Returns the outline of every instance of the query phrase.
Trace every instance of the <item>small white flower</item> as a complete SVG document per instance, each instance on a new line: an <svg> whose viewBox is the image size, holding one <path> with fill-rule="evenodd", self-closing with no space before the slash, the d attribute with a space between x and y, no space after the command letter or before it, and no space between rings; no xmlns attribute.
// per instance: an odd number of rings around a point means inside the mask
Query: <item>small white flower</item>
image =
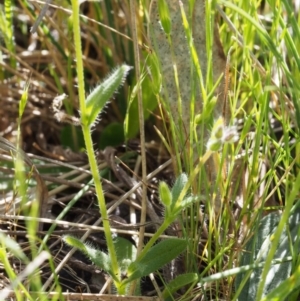
<svg viewBox="0 0 300 301"><path fill-rule="evenodd" d="M215 123L213 127L210 139L208 141L207 145L207 149L211 151L219 151L224 144L227 143L232 143L236 142L239 138L239 137L236 125L225 127L223 117L219 117L217 121Z"/></svg>

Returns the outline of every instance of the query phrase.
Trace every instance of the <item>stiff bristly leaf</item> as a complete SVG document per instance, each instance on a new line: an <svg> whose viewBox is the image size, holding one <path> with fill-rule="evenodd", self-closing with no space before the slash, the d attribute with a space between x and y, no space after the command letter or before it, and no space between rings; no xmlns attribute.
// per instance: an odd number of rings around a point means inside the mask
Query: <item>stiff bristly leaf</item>
<svg viewBox="0 0 300 301"><path fill-rule="evenodd" d="M121 271L126 272L129 264L133 261L135 260L137 251L136 247L133 243L126 239L121 237L118 237L114 239L114 244L116 252L118 263L121 270Z"/></svg>
<svg viewBox="0 0 300 301"><path fill-rule="evenodd" d="M179 175L175 182L173 187L172 190L172 204L174 205L177 201L181 193L181 192L184 188L188 181L188 178L186 174L185 173L181 173L183 174Z"/></svg>
<svg viewBox="0 0 300 301"><path fill-rule="evenodd" d="M166 208L170 206L172 202L172 195L170 190L166 182L161 181L159 184L159 193L160 199L162 203Z"/></svg>
<svg viewBox="0 0 300 301"><path fill-rule="evenodd" d="M105 253L101 251L91 247L86 243L81 242L80 240L74 237L67 235L63 237L64 242L71 246L76 248L82 252L84 254L96 265L108 273L115 279L115 275L112 273L111 262L109 256Z"/></svg>
<svg viewBox="0 0 300 301"><path fill-rule="evenodd" d="M90 126L94 123L106 104L114 94L117 90L124 82L127 75L131 68L131 67L124 64L123 65L115 69L109 77L108 77L100 84L94 89L86 99L86 105L85 112L82 112L82 123L86 125Z"/></svg>

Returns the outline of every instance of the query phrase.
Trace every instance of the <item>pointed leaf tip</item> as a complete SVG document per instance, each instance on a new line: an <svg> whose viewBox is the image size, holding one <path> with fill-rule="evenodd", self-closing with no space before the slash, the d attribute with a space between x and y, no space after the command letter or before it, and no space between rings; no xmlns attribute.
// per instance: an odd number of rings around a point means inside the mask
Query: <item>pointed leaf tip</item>
<svg viewBox="0 0 300 301"><path fill-rule="evenodd" d="M162 241L152 247L144 257L140 259L139 258L134 262L132 262L128 268L128 277L125 282L129 282L134 280L148 275L153 272L159 269L181 254L186 249L187 245L187 241L182 239L175 238L171 238Z"/></svg>
<svg viewBox="0 0 300 301"><path fill-rule="evenodd" d="M96 121L98 116L101 112L106 104L122 84L123 85L127 76L132 67L124 64L111 71L113 72L100 84L92 91L86 99L86 108L84 116L86 116L85 120L83 120L83 124L92 125Z"/></svg>
<svg viewBox="0 0 300 301"><path fill-rule="evenodd" d="M188 178L186 174L185 173L181 173L176 180L172 189L172 199L173 203L176 203L181 193L181 192L185 186L188 181Z"/></svg>

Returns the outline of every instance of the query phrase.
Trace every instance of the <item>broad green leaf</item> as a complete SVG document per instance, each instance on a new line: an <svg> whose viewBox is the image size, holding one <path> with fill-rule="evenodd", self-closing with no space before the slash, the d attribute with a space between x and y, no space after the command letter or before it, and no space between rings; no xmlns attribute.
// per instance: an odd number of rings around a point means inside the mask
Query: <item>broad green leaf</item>
<svg viewBox="0 0 300 301"><path fill-rule="evenodd" d="M272 236L275 232L281 217L279 213L271 213L262 219L256 233L253 237L247 244L240 263L241 267L249 264L263 262L265 261L269 253L272 243ZM288 224L288 231L284 230L281 235L280 242L276 252L274 258L279 259L299 253L300 249L298 238L299 233L300 215L300 207L298 203L292 209ZM292 269L292 262L287 262L285 261L279 264L274 264L269 271L267 276L263 294L266 296L283 283L290 276ZM260 277L263 268L253 270L249 275L244 273L237 275L235 284L236 290L247 280L239 296L240 300L255 300L259 283L260 283ZM291 251L291 244L296 249ZM250 279L246 279L247 275Z"/></svg>
<svg viewBox="0 0 300 301"><path fill-rule="evenodd" d="M122 275L127 276L128 267L136 258L137 249L135 245L127 239L120 237L118 237L114 239L114 244L118 262L119 269ZM141 294L140 287L140 281L137 281L134 295L139 295ZM126 289L124 290L129 293L131 283L125 283L127 284L122 284L122 286L124 285Z"/></svg>
<svg viewBox="0 0 300 301"><path fill-rule="evenodd" d="M117 258L119 266L122 271L127 271L127 269L130 263L135 260L136 256L136 251L137 251L136 247L133 243L126 239L121 237L116 237L118 238L114 239L114 244Z"/></svg>
<svg viewBox="0 0 300 301"><path fill-rule="evenodd" d="M156 271L175 258L185 250L187 246L187 241L181 239L173 238L171 239L167 239L160 242L151 248L147 254L140 260L138 259L129 266L128 271L128 278L123 282L126 283L131 282L132 280L140 278L148 275L151 273Z"/></svg>
<svg viewBox="0 0 300 301"><path fill-rule="evenodd" d="M113 71L112 74L107 77L102 83L98 85L86 99L86 105L85 112L82 112L83 119L85 117L82 121L84 124L91 125L94 123L106 104L114 94L117 90L124 82L127 75L131 68L131 67L124 64Z"/></svg>
<svg viewBox="0 0 300 301"><path fill-rule="evenodd" d="M105 271L109 274L116 280L117 280L115 276L112 272L111 266L111 262L109 256L105 253L101 251L91 247L86 243L81 242L80 240L74 237L67 235L63 237L64 242L73 247L74 247L80 251L84 254L97 266Z"/></svg>
<svg viewBox="0 0 300 301"><path fill-rule="evenodd" d="M198 274L194 273L186 273L188 274L183 274L178 276L167 285L162 294L162 295L164 298L164 300L169 300L170 297L172 297L172 293L173 293L187 285L194 283L197 281L198 281Z"/></svg>
<svg viewBox="0 0 300 301"><path fill-rule="evenodd" d="M294 291L300 287L300 266L298 266L294 274L284 281L276 288L272 291L264 298L260 301L275 301L288 300L284 298L286 298Z"/></svg>

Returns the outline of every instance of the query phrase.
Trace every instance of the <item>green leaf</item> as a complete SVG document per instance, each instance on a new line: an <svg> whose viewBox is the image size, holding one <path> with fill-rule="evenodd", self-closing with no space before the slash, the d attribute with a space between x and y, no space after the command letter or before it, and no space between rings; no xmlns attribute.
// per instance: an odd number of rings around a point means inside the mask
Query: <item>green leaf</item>
<svg viewBox="0 0 300 301"><path fill-rule="evenodd" d="M172 202L172 195L170 190L168 186L165 182L161 181L159 184L159 193L160 199L162 203L166 208L170 206Z"/></svg>
<svg viewBox="0 0 300 301"><path fill-rule="evenodd" d="M120 272L122 276L127 277L127 273L129 265L136 259L137 249L135 245L127 239L120 237L118 237L114 239L114 243L117 259ZM135 295L140 295L140 282L139 280L136 284ZM125 286L125 292L129 292L131 283L123 283L120 285Z"/></svg>
<svg viewBox="0 0 300 301"><path fill-rule="evenodd" d="M86 105L85 112L82 112L83 120L82 119L83 124L91 125L94 123L106 104L114 94L117 90L124 82L127 75L131 68L131 67L124 64L113 71L111 75L104 80L104 82L97 86L92 92L86 99Z"/></svg>
<svg viewBox="0 0 300 301"><path fill-rule="evenodd" d="M28 98L28 94L29 82L26 83L26 84L20 100L19 109L19 117L20 119L23 115L26 105Z"/></svg>
<svg viewBox="0 0 300 301"><path fill-rule="evenodd" d="M170 211L171 214L169 215L166 214L166 218L171 218L169 219L170 221L174 220L179 213L180 215L180 212L188 207L195 202L200 200L201 199L201 196L195 196L191 195L191 196L186 197L182 200L178 206L174 206ZM202 198L205 202L206 198Z"/></svg>
<svg viewBox="0 0 300 301"><path fill-rule="evenodd" d="M264 298L260 301L274 301L278 300L279 301L284 300L294 291L300 287L300 266L298 266L295 273L287 279L284 281L276 288Z"/></svg>
<svg viewBox="0 0 300 301"><path fill-rule="evenodd" d="M248 264L263 262L265 261L269 253L272 243L272 236L275 232L281 218L281 215L277 213L271 213L262 219L256 233L245 247L245 251L241 259L240 266L244 266ZM281 233L280 242L277 248L274 258L279 259L299 253L300 249L298 238L299 233L300 215L300 205L298 201L291 211L288 223L288 232L286 229ZM265 284L263 294L265 296L281 285L290 276L292 269L292 262L283 261L282 263L272 265L268 273ZM235 283L236 290L247 281L241 291L239 298L242 300L255 300L259 283L260 283L260 277L263 268L253 270L251 274L244 273L237 275ZM291 250L291 245L297 250ZM248 281L244 276L249 276Z"/></svg>
<svg viewBox="0 0 300 301"><path fill-rule="evenodd" d="M110 258L107 254L101 251L91 247L86 243L81 242L80 240L74 237L67 235L63 237L63 241L69 245L76 248L84 254L97 266L105 271L112 276L114 280L118 280L112 271Z"/></svg>
<svg viewBox="0 0 300 301"><path fill-rule="evenodd" d="M5 235L0 232L0 240L2 247L7 249L17 258L21 260L25 263L29 263L30 261L23 251L21 247L16 241Z"/></svg>
<svg viewBox="0 0 300 301"><path fill-rule="evenodd" d="M162 293L162 295L164 298L164 300L168 300L169 297L172 297L172 293L173 293L187 285L194 283L198 281L198 274L196 273L186 273L188 274L183 274L178 276L173 280L169 283ZM169 299L172 300L174 299Z"/></svg>
<svg viewBox="0 0 300 301"><path fill-rule="evenodd" d="M170 35L171 31L171 22L169 9L166 1L164 0L158 0L158 7L161 24L164 30L167 35Z"/></svg>
<svg viewBox="0 0 300 301"><path fill-rule="evenodd" d="M0 14L0 22L1 42L5 42L5 47L8 51L9 54L16 54L16 42L14 38L14 2L10 0L5 0L7 1L2 1L0 4L4 3L4 8L1 4ZM18 68L17 67L16 59L14 55L9 55L10 61L10 62L9 66L14 69Z"/></svg>
<svg viewBox="0 0 300 301"><path fill-rule="evenodd" d="M179 197L181 192L185 186L188 181L188 178L186 174L185 173L181 173L183 174L179 175L175 182L173 187L172 190L172 204L175 204L177 201Z"/></svg>
<svg viewBox="0 0 300 301"><path fill-rule="evenodd" d="M155 53L153 52L152 54L148 56L147 61L150 69L151 75L151 83L149 78L149 87L152 88L153 93L156 95L157 95L160 93L162 84L162 76L160 70L159 61ZM149 93L147 93L147 95L149 94L152 100L152 104L153 102L153 95ZM143 100L145 96L143 94ZM148 78L147 76L146 80L146 82Z"/></svg>
<svg viewBox="0 0 300 301"><path fill-rule="evenodd" d="M138 259L134 262L132 262L128 269L128 278L123 282L126 283L131 282L132 280L140 278L148 275L151 273L156 271L175 258L185 250L187 246L187 241L181 239L174 238L170 239L167 239L160 242L151 248L145 256L140 260Z"/></svg>
<svg viewBox="0 0 300 301"><path fill-rule="evenodd" d="M179 214L180 212L188 207L192 204L201 199L201 196L196 196L190 195L192 196L185 197L180 204L181 205L177 208L173 208L175 209L173 213L175 215ZM203 197L202 198L205 202L206 198Z"/></svg>
<svg viewBox="0 0 300 301"><path fill-rule="evenodd" d="M119 266L122 271L126 272L129 265L129 264L135 260L136 256L137 249L133 243L126 239L121 237L118 237L114 239L114 244L117 258Z"/></svg>

